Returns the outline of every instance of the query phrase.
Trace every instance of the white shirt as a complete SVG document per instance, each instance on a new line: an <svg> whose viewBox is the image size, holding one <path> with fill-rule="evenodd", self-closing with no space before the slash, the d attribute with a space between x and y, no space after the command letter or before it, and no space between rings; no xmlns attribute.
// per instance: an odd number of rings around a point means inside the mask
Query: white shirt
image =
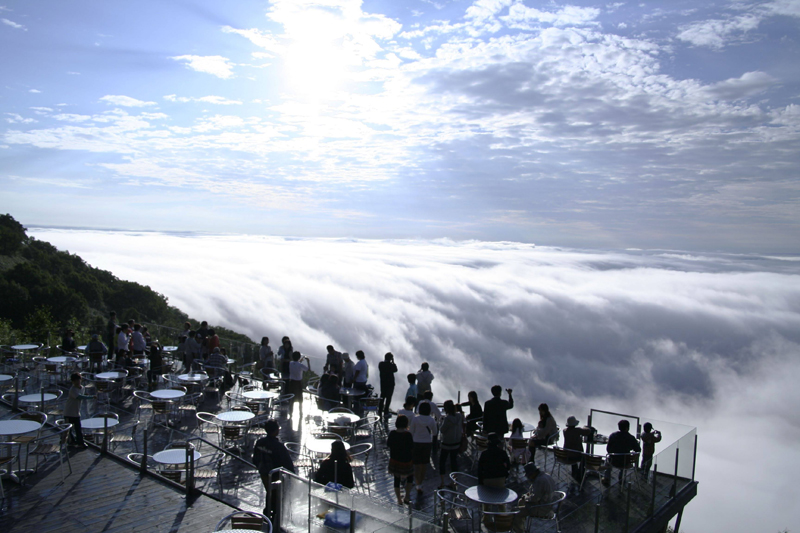
<svg viewBox="0 0 800 533"><path fill-rule="evenodd" d="M368 365L365 359L361 359L355 364L354 369L354 375L357 374L355 378L355 382L360 383L366 383L368 378Z"/></svg>
<svg viewBox="0 0 800 533"><path fill-rule="evenodd" d="M404 415L408 418L409 422L416 417L416 414L411 410L403 409L401 409L397 411L397 415L400 416L400 415Z"/></svg>
<svg viewBox="0 0 800 533"><path fill-rule="evenodd" d="M415 443L432 443L434 437L438 432L438 428L435 420L431 416L425 415L418 415L410 421L409 430L412 434L413 439Z"/></svg>
<svg viewBox="0 0 800 533"><path fill-rule="evenodd" d="M289 365L290 374L289 376L289 380L300 381L303 379L303 373L310 369L306 365L298 361L291 361Z"/></svg>
<svg viewBox="0 0 800 533"><path fill-rule="evenodd" d="M127 351L129 344L129 339L127 335L124 331L120 331L117 340L117 350L123 350Z"/></svg>

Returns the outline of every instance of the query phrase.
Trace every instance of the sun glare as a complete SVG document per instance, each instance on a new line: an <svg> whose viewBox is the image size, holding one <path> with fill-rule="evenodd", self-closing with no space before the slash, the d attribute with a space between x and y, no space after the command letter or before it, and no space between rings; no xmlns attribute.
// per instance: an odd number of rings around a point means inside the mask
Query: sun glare
<svg viewBox="0 0 800 533"><path fill-rule="evenodd" d="M300 94L314 100L328 99L333 93L343 88L347 78L349 67L353 65L355 59L343 46L346 36L343 31L341 20L329 13L318 12L306 12L301 20L284 22L290 39L284 55L285 81L289 90L296 94Z"/></svg>

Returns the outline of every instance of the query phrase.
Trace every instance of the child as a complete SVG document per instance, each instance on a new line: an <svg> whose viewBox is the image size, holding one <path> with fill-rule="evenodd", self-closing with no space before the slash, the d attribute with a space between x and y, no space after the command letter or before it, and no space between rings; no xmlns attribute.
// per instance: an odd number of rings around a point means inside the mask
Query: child
<svg viewBox="0 0 800 533"><path fill-rule="evenodd" d="M416 383L417 375L412 373L408 374L407 378L409 385L407 392L405 396L407 399L410 395L417 399L418 388Z"/></svg>

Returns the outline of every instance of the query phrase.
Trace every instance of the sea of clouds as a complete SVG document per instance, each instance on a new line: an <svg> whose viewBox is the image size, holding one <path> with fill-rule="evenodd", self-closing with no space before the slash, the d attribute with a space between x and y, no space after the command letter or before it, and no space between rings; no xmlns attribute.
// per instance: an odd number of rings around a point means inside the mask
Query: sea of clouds
<svg viewBox="0 0 800 533"><path fill-rule="evenodd" d="M642 416L665 429L665 441L677 439L691 427L697 427L699 494L686 511L681 531L798 531L800 523L794 506L799 499L800 462L796 461L800 429L800 257L689 253L676 251L593 251L544 247L512 242L380 241L91 231L36 228L28 234L83 257L89 264L152 287L191 316L245 333L255 340L268 335L275 347L282 335L291 335L295 348L312 357L312 369L320 370L327 343L351 353L363 348L372 367L372 382L377 385L376 365L387 351L393 351L402 375L417 370L422 361L430 362L438 401L475 389L484 402L493 383L514 389L515 415L535 423L538 403L549 402L561 427L572 413L585 423L590 408ZM405 387L399 383L394 406Z"/></svg>

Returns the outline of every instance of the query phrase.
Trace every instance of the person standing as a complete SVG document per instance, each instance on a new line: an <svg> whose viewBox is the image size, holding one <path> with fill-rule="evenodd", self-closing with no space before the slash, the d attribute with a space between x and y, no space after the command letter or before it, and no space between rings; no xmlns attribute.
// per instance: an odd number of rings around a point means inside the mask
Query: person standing
<svg viewBox="0 0 800 533"><path fill-rule="evenodd" d="M387 444L390 454L388 470L394 479L394 489L398 504L401 505L410 503L410 495L412 486L414 466L413 461L413 449L414 443L412 435L408 432L409 420L407 416L400 414L395 421L396 429L391 431L387 439ZM403 486L405 490L405 497L402 491Z"/></svg>
<svg viewBox="0 0 800 533"><path fill-rule="evenodd" d="M106 325L106 343L109 348L113 350L116 345L116 333L117 331L116 314L113 310L110 313L109 319Z"/></svg>
<svg viewBox="0 0 800 533"><path fill-rule="evenodd" d="M420 406L418 415L411 420L409 428L413 439L413 448L414 478L416 486L417 494L420 497L423 491L422 486L431 457L432 445L434 438L437 434L438 430L436 422L430 415L430 404L426 403Z"/></svg>
<svg viewBox="0 0 800 533"><path fill-rule="evenodd" d="M431 391L431 382L435 379L429 369L429 365L427 362L423 362L420 369L417 373L417 395L419 400L422 400L426 391Z"/></svg>
<svg viewBox="0 0 800 533"><path fill-rule="evenodd" d="M310 370L310 361L307 356L303 357L300 352L295 351L292 355L292 360L290 363L290 378L287 384L287 392L294 395L292 402L299 401L302 403L303 379L304 373ZM302 360L307 363L303 365Z"/></svg>
<svg viewBox="0 0 800 533"><path fill-rule="evenodd" d="M117 336L117 340L116 344L117 350L116 349L117 359L118 362L124 359L128 352L130 339L129 332L130 332L128 324L123 324L120 326L120 330Z"/></svg>
<svg viewBox="0 0 800 533"><path fill-rule="evenodd" d="M483 431L485 434L496 433L502 438L509 430L509 425L507 417L507 411L513 408L514 404L512 394L512 389L506 389L508 396L508 401L501 399L502 391L502 386L496 385L491 388L493 398L488 401L484 404L483 415Z"/></svg>
<svg viewBox="0 0 800 533"><path fill-rule="evenodd" d="M186 372L191 372L193 363L195 359L199 359L201 354L201 347L196 338L196 332L190 329L189 334L184 346L184 364Z"/></svg>
<svg viewBox="0 0 800 533"><path fill-rule="evenodd" d="M583 443L583 438L592 436L594 432L591 428L584 428L578 427L579 422L576 417L570 416L566 423L567 427L563 430L564 438L564 449L573 451L576 453L569 453L568 458L571 460L580 460L580 462L571 466L573 479L579 483L581 482L584 468L583 459L583 454L584 450Z"/></svg>
<svg viewBox="0 0 800 533"><path fill-rule="evenodd" d="M656 443L661 442L662 438L660 431L654 430L652 425L650 422L646 422L643 427L644 432L642 433L641 438L643 445L642 458L640 471L644 479L647 480L649 471L651 467Z"/></svg>
<svg viewBox="0 0 800 533"><path fill-rule="evenodd" d="M260 350L259 353L259 358L261 362L261 368L274 368L274 353L269 343L269 338L265 336L266 337L262 337Z"/></svg>
<svg viewBox="0 0 800 533"><path fill-rule="evenodd" d="M369 372L368 364L366 361L364 352L361 350L357 350L356 355L358 360L354 367L353 388L358 390L365 391L367 390L367 383Z"/></svg>
<svg viewBox="0 0 800 533"><path fill-rule="evenodd" d="M341 382L344 387L350 387L353 385L354 369L355 366L347 351L342 354L343 361L342 365L343 367L343 371L341 377Z"/></svg>
<svg viewBox="0 0 800 533"><path fill-rule="evenodd" d="M282 344L278 350L278 357L280 361L280 368L281 378L285 381L289 379L289 367L292 355L294 352L290 338L287 336L282 337Z"/></svg>
<svg viewBox="0 0 800 533"><path fill-rule="evenodd" d="M82 379L80 373L73 373L70 378L71 382L71 386L63 410L65 420L72 425L72 436L74 445L81 448L87 448L88 446L84 441L82 433L80 412L81 400L91 399L93 396L83 394L84 390L81 384Z"/></svg>
<svg viewBox="0 0 800 533"><path fill-rule="evenodd" d="M268 473L277 468L282 467L290 472L295 473L295 469L290 455L286 447L279 439L280 427L278 422L273 419L269 419L265 424L264 428L267 435L255 442L252 458L252 462L257 468L266 489L273 480Z"/></svg>
<svg viewBox="0 0 800 533"><path fill-rule="evenodd" d="M327 353L325 366L323 370L326 372L340 376L342 368L342 353L336 350L331 344L326 347Z"/></svg>
<svg viewBox="0 0 800 533"><path fill-rule="evenodd" d="M385 355L384 361L380 362L378 366L380 381L380 397L383 398L383 412L384 416L388 417L390 412L390 406L395 386L395 374L398 370L392 353L388 351Z"/></svg>
<svg viewBox="0 0 800 533"><path fill-rule="evenodd" d="M131 333L131 337L133 349L133 355L135 356L139 355L140 356L144 354L146 350L147 346L144 336L141 331L142 327L141 324L135 323L133 327L133 332Z"/></svg>
<svg viewBox="0 0 800 533"><path fill-rule="evenodd" d="M451 400L446 400L443 405L445 416L443 417L440 429L441 441L440 447L439 470L441 478L439 488L444 488L446 479L446 469L447 459L449 455L451 466L451 472L458 472L458 465L457 458L462 439L463 429L463 414L456 411L455 403Z"/></svg>

